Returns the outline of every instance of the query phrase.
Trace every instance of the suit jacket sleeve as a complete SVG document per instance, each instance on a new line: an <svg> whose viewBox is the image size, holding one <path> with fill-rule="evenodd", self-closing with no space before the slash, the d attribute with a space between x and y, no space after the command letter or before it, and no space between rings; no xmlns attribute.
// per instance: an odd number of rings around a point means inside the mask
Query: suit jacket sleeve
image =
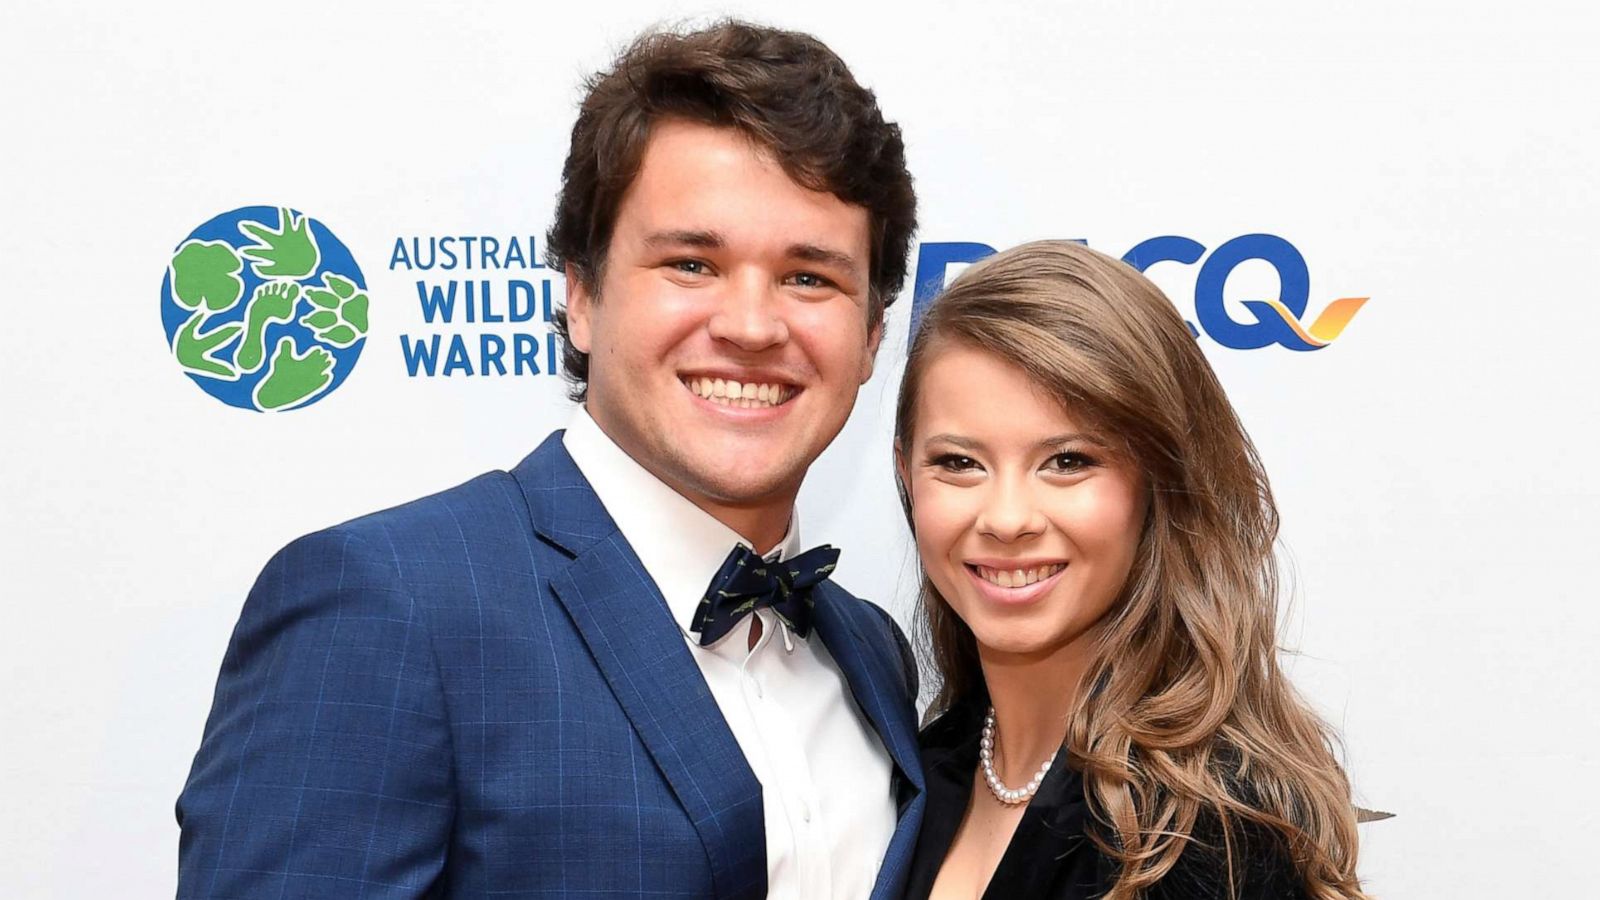
<svg viewBox="0 0 1600 900"><path fill-rule="evenodd" d="M178 897L185 898L329 897L406 898L426 896L442 871L454 813L449 725L431 638L420 607L402 586L393 555L386 547L335 529L300 539L270 561L252 589L225 656L204 737L176 810L181 829Z"/></svg>
<svg viewBox="0 0 1600 900"><path fill-rule="evenodd" d="M898 655L898 668L904 681L906 693L910 703L914 706L919 698L920 682L915 654L907 638L898 624L889 613L876 605L870 606L883 620L885 626L892 636Z"/></svg>

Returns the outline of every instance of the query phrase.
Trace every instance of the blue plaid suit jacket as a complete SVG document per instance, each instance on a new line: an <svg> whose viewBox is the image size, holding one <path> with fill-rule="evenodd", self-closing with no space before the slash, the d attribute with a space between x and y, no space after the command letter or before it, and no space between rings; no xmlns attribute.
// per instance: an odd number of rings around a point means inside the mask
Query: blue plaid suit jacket
<svg viewBox="0 0 1600 900"><path fill-rule="evenodd" d="M299 539L271 560L250 593L224 660L205 734L177 808L180 831L180 898L341 898L624 896L754 898L766 893L762 793L658 591L565 450L558 432L511 472L493 472L446 492ZM914 716L915 672L901 634L886 614L829 583L817 595L816 627L893 759L901 816L872 897L901 894L924 803Z"/></svg>

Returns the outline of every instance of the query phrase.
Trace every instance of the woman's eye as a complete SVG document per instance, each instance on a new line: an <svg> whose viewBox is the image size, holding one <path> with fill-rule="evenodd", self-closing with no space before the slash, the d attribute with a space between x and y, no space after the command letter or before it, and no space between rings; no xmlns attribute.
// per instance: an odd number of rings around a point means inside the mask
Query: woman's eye
<svg viewBox="0 0 1600 900"><path fill-rule="evenodd" d="M1096 465L1095 460L1081 453L1075 452L1064 452L1052 456L1047 464L1050 469L1060 472L1074 473Z"/></svg>
<svg viewBox="0 0 1600 900"><path fill-rule="evenodd" d="M947 454L936 457L931 461L932 465L952 473L968 472L979 468L978 463L970 457L953 454Z"/></svg>

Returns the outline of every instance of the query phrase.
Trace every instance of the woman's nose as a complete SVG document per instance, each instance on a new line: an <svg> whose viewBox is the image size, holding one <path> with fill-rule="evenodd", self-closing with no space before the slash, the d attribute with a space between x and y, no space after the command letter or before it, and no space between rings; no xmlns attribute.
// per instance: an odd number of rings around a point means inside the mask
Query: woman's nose
<svg viewBox="0 0 1600 900"><path fill-rule="evenodd" d="M1014 478L997 478L985 498L976 526L981 533L1007 543L1042 533L1045 527L1043 513L1027 485Z"/></svg>

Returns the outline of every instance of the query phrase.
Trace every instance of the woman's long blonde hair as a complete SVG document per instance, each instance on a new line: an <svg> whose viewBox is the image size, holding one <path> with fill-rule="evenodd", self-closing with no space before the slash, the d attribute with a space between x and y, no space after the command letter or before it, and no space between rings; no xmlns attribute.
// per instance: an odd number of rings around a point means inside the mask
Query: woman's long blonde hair
<svg viewBox="0 0 1600 900"><path fill-rule="evenodd" d="M1364 898L1356 874L1357 835L1348 782L1333 752L1334 736L1298 696L1279 666L1276 638L1279 583L1274 551L1279 519L1259 457L1187 326L1160 290L1129 266L1073 242L1041 241L1010 249L970 267L931 305L912 342L896 411L897 446L909 447L923 371L939 348L951 342L986 351L1022 369L1065 408L1117 443L1143 474L1150 493L1149 512L1128 584L1108 617L1069 724L1064 747L1084 776L1087 798L1110 839L1095 838L1121 866L1108 900L1136 899L1174 867L1202 813L1220 822L1232 883L1238 822L1280 835L1312 898ZM933 713L973 694L983 683L974 635L924 577L921 636L942 678ZM909 518L911 499L900 485Z"/></svg>

